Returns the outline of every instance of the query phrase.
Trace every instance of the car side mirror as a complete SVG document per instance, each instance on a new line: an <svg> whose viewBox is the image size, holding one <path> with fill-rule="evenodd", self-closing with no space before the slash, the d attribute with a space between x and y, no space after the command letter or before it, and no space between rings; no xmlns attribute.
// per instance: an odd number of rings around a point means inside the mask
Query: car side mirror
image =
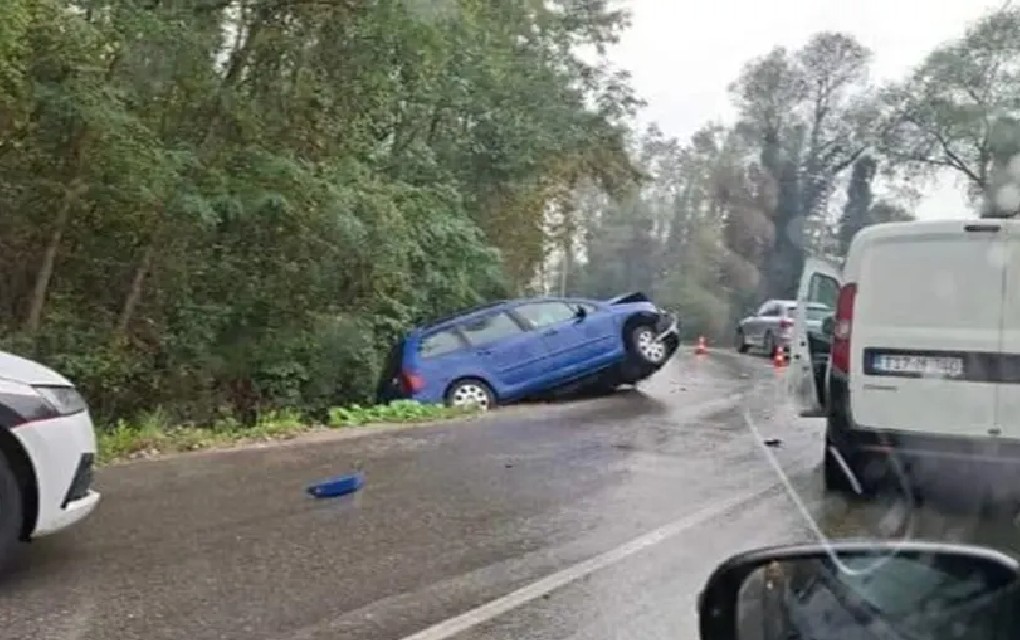
<svg viewBox="0 0 1020 640"><path fill-rule="evenodd" d="M588 314L586 309L582 305L578 305L575 311L575 317L579 320L584 320Z"/></svg>
<svg viewBox="0 0 1020 640"><path fill-rule="evenodd" d="M997 551L977 546L916 542L881 541L782 546L755 550L734 556L715 568L698 599L700 637L704 640L769 640L783 638L946 638L946 629L965 629L967 637L995 639L1014 635L1018 572L1018 561Z"/></svg>
<svg viewBox="0 0 1020 640"><path fill-rule="evenodd" d="M830 337L834 334L835 323L834 316L830 315L823 319L821 325L821 329L824 335Z"/></svg>

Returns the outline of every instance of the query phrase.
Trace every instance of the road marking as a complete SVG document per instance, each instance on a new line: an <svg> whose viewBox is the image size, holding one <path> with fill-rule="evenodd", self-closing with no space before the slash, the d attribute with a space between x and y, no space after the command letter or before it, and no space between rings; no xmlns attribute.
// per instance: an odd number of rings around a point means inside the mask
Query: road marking
<svg viewBox="0 0 1020 640"><path fill-rule="evenodd" d="M730 510L756 500L783 484L777 481L764 488L732 497L690 514L640 536L620 546L568 567L501 597L406 637L402 640L445 640L525 604L602 569L606 568L642 551L665 541Z"/></svg>

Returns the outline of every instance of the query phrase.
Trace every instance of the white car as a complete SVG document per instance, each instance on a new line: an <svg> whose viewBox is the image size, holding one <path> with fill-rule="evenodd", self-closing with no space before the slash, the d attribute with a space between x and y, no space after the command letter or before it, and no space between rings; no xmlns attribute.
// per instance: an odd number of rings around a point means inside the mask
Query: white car
<svg viewBox="0 0 1020 640"><path fill-rule="evenodd" d="M820 406L818 389L805 381L811 368L803 313L795 320L790 382L806 411L825 414L824 482L828 489L866 493L873 486L871 470L886 471L893 451L913 480L944 475L957 467L983 477L997 469L1020 471L1020 220L984 219L973 221L921 221L881 224L864 229L853 240L842 272L817 260L807 262L797 300L832 304L835 311L824 408Z"/></svg>
<svg viewBox="0 0 1020 640"><path fill-rule="evenodd" d="M0 351L0 568L14 553L18 542L51 534L80 521L94 510L101 496L91 488L96 452L96 440L93 425L84 399L67 379L50 369L32 361Z"/></svg>
<svg viewBox="0 0 1020 640"><path fill-rule="evenodd" d="M785 353L789 352L797 310L797 302L793 300L777 300L773 299L765 302L753 315L741 319L737 326L735 337L735 346L740 353L747 353L752 347L761 348L768 357L774 356L777 348L781 348ZM821 325L822 320L831 313L831 308L821 304L810 303L808 307L806 320L809 327L817 330Z"/></svg>

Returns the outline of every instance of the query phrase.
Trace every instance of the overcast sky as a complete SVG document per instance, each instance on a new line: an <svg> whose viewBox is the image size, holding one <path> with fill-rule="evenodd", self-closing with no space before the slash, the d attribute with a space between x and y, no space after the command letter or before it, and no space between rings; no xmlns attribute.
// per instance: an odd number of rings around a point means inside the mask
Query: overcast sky
<svg viewBox="0 0 1020 640"><path fill-rule="evenodd" d="M1001 0L748 0L629 0L634 24L610 55L614 64L632 71L634 88L649 103L641 118L643 122L656 121L665 133L685 140L704 123L714 120L732 121L733 113L726 86L737 77L744 63L780 44L792 49L802 46L813 33L825 30L849 32L874 52L873 79L877 81L902 77L939 43L961 36L966 25L986 12L1005 4ZM955 218L973 215L965 208L958 186L949 179L931 192L915 213L922 218Z"/></svg>

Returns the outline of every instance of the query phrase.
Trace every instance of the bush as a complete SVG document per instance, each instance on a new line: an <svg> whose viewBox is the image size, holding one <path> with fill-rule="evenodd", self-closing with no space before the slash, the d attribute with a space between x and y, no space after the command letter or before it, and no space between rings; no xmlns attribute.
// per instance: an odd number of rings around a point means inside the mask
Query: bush
<svg viewBox="0 0 1020 640"><path fill-rule="evenodd" d="M294 438L303 433L319 429L390 423L422 423L465 416L474 413L472 409L445 407L441 405L428 405L406 400L392 402L388 405L333 407L327 409L328 419L323 423L305 417L301 412L291 409L272 410L259 415L253 426L246 426L234 418L224 418L207 425L175 424L165 411L158 410L144 414L135 422L119 420L114 424L98 430L99 459L102 463L169 453L193 451L210 448Z"/></svg>

